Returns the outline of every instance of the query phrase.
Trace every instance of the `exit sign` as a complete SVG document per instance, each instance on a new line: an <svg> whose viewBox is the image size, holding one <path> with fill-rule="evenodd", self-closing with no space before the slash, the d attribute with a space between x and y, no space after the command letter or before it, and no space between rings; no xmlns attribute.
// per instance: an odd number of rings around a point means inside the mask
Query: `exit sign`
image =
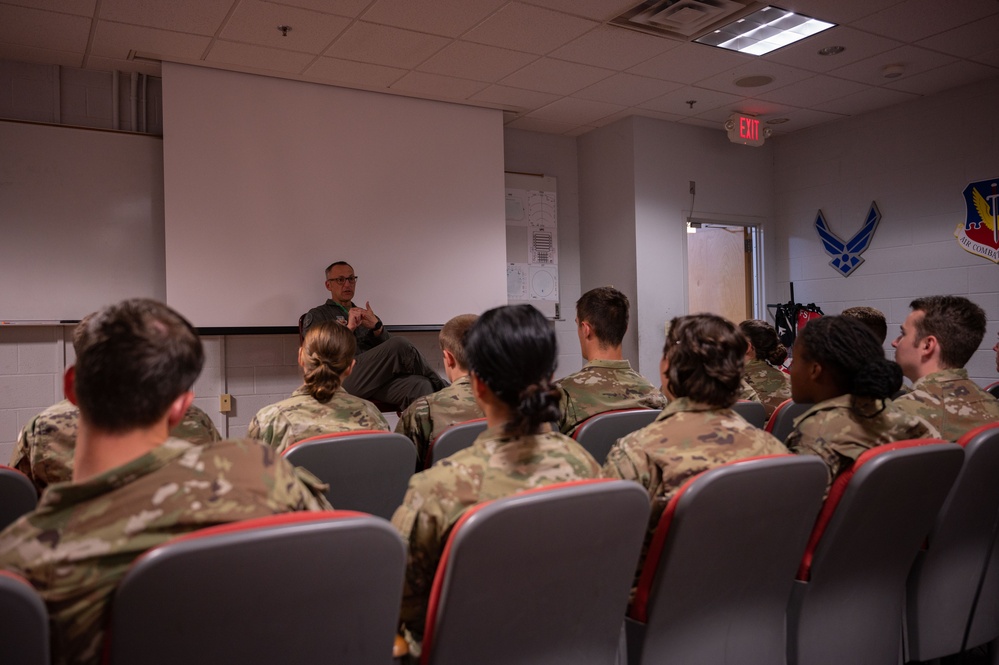
<svg viewBox="0 0 999 665"><path fill-rule="evenodd" d="M771 134L771 129L762 127L759 119L751 116L737 113L731 115L724 125L730 141L744 145L757 146L762 146L764 142Z"/></svg>

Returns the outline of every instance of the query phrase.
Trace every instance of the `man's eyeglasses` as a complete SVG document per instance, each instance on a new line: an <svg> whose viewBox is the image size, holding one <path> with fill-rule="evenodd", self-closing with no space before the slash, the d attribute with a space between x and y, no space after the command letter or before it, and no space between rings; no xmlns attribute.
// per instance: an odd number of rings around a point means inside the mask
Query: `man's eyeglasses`
<svg viewBox="0 0 999 665"><path fill-rule="evenodd" d="M326 281L332 281L341 286L346 282L353 284L357 282L358 277L356 276L342 277L330 278Z"/></svg>

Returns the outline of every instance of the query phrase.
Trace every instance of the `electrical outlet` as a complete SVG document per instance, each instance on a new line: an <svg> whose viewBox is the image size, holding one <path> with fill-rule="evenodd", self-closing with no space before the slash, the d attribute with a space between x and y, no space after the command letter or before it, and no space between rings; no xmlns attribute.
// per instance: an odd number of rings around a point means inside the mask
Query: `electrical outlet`
<svg viewBox="0 0 999 665"><path fill-rule="evenodd" d="M232 406L232 396L229 394L221 394L220 397L220 413L230 413Z"/></svg>
<svg viewBox="0 0 999 665"><path fill-rule="evenodd" d="M689 180L689 194L693 196L695 193L696 185L695 181L691 180L690 182Z"/></svg>

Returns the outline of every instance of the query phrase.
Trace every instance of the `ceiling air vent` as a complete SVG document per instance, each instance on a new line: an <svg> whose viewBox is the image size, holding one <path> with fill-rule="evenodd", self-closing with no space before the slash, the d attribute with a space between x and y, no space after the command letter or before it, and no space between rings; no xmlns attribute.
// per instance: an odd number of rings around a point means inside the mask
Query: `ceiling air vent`
<svg viewBox="0 0 999 665"><path fill-rule="evenodd" d="M612 20L612 24L654 34L662 35L678 39L687 40L708 30L717 24L758 3L747 0L647 0Z"/></svg>

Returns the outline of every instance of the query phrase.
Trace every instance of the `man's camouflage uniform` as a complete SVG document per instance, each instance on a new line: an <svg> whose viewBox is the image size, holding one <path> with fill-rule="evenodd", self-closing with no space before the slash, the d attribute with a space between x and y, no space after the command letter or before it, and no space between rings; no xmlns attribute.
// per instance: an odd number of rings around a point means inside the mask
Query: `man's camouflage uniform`
<svg viewBox="0 0 999 665"><path fill-rule="evenodd" d="M72 480L73 458L78 427L79 409L65 399L41 412L22 429L11 457L10 466L19 470L31 479L40 493L49 485ZM170 436L200 444L222 440L210 416L192 404L179 424L171 430Z"/></svg>
<svg viewBox="0 0 999 665"><path fill-rule="evenodd" d="M895 399L894 403L899 409L922 418L936 427L945 440L955 441L970 430L985 424L999 421L999 400L983 390L970 380L965 368L943 370L926 375L915 383L912 391Z"/></svg>
<svg viewBox="0 0 999 665"><path fill-rule="evenodd" d="M787 438L786 445L793 453L818 455L828 467L827 491L836 477L867 450L884 444L903 440L940 437L939 431L927 421L897 408L892 401L866 397L856 397L846 394L815 404L796 419L794 429Z"/></svg>
<svg viewBox="0 0 999 665"><path fill-rule="evenodd" d="M414 401L403 413L394 431L404 435L413 441L417 448L419 465L427 458L430 445L442 432L452 425L473 419L482 418L484 414L476 402L472 392L470 379L467 375L456 380L448 387Z"/></svg>
<svg viewBox="0 0 999 665"><path fill-rule="evenodd" d="M293 511L330 509L322 493L325 485L279 458L274 451L253 441L226 441L199 446L172 437L147 454L82 482L52 485L42 497L37 510L24 516L0 533L0 567L25 577L39 591L47 606L51 622L52 663L100 663L108 599L134 559L147 550L184 533L219 524Z"/></svg>
<svg viewBox="0 0 999 665"><path fill-rule="evenodd" d="M329 402L321 403L311 396L303 386L293 392L292 397L261 409L251 421L247 433L247 437L267 443L280 453L298 441L322 434L348 431L371 430L389 431L389 426L381 413L371 402L347 393L339 387Z"/></svg>
<svg viewBox="0 0 999 665"><path fill-rule="evenodd" d="M756 359L746 360L744 375L744 379L754 390L759 400L764 406L766 410L766 416L768 420L777 407L783 402L791 398L790 381L789 375L775 368L764 361Z"/></svg>
<svg viewBox="0 0 999 665"><path fill-rule="evenodd" d="M592 416L611 410L641 408L662 409L666 402L665 397L642 376L632 369L628 360L591 360L579 371L563 378L556 382L561 390L559 431L571 436L582 422Z"/></svg>
<svg viewBox="0 0 999 665"><path fill-rule="evenodd" d="M467 508L482 502L507 496L521 491L556 483L599 477L600 467L590 454L577 443L544 425L542 433L518 437L505 435L499 427L488 429L477 437L472 446L446 458L431 468L416 474L411 479L403 503L393 515L392 522L408 545L407 568L401 616L414 653L418 651L423 632L429 595L441 552L450 529Z"/></svg>

